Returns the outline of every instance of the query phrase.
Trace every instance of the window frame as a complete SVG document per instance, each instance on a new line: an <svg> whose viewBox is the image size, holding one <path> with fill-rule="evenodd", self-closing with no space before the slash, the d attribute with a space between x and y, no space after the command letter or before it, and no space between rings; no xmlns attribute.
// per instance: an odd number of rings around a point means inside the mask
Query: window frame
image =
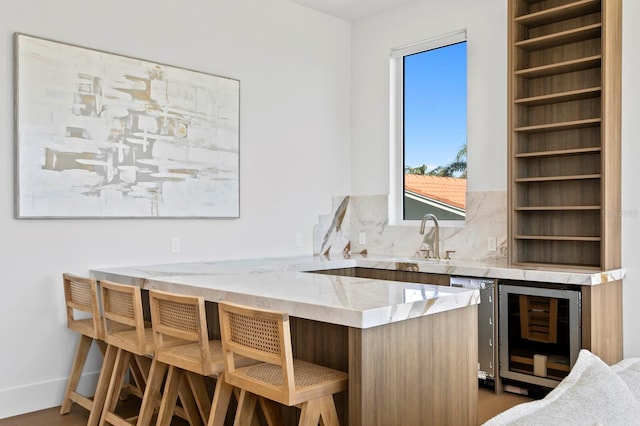
<svg viewBox="0 0 640 426"><path fill-rule="evenodd" d="M388 205L389 225L416 226L420 224L420 220L404 220L404 150L404 100L403 96L404 76L404 57L418 53L468 41L467 30L463 29L428 39L392 48L390 52L390 174L390 183ZM440 220L440 226L457 227L463 227L466 222L466 220ZM467 66L467 93L468 91L468 64ZM468 128L468 112L467 114L467 130ZM467 133L467 145L468 143L468 131Z"/></svg>

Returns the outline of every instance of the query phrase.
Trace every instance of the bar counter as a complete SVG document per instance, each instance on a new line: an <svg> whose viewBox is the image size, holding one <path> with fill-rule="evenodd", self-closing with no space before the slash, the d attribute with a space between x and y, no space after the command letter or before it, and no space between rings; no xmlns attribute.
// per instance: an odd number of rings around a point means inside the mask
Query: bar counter
<svg viewBox="0 0 640 426"><path fill-rule="evenodd" d="M347 393L335 397L341 425L376 425L477 424L477 305L479 301L479 291L451 287L311 273L317 271L358 266L357 259L348 258L330 259L318 256L296 257L202 262L92 269L91 273L97 280L108 280L139 286L144 290L154 289L201 296L213 306L220 300L287 312L291 317L292 343L295 357L349 372L349 387Z"/></svg>

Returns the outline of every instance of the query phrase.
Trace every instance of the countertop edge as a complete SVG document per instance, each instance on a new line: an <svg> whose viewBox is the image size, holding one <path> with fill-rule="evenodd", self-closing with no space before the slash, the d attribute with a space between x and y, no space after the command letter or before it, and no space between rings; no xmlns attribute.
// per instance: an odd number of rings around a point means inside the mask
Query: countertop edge
<svg viewBox="0 0 640 426"><path fill-rule="evenodd" d="M304 274L307 281L323 280L332 283L331 287L336 286L346 286L346 292L367 285L385 284L396 293L402 294L407 291L417 294L429 294L422 299L409 297L399 302L392 302L369 308L361 308L331 304L325 304L268 294L269 289L263 290L261 294L252 294L241 286L235 286L225 281L231 278L242 277L248 282L262 279L262 274L252 274L249 269L245 273L219 274L199 274L179 276L175 274L149 273L155 268L170 268L171 264L162 265L138 266L118 268L91 268L91 275L98 280L108 280L130 285L135 285L147 290L154 289L203 296L207 301L216 302L223 300L287 312L293 316L318 321L363 329L375 327L478 304L480 300L479 290L465 289L423 284L395 282L380 280L326 275ZM277 271L282 282L304 285L306 281L300 279L299 273L304 272L290 264ZM174 264L184 268L200 266L203 263ZM340 267L353 266L353 262L337 262ZM206 277L207 285L197 285L197 276L201 281ZM217 264L224 266L224 261Z"/></svg>

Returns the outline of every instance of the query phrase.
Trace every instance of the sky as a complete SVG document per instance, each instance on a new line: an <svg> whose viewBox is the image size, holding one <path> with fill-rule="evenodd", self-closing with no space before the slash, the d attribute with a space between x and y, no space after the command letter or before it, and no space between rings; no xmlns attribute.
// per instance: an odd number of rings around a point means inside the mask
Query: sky
<svg viewBox="0 0 640 426"><path fill-rule="evenodd" d="M466 142L466 80L466 41L456 44L404 57L404 67L404 116L405 166L417 167L427 163L428 171L435 167L447 164L454 160L458 151Z"/></svg>

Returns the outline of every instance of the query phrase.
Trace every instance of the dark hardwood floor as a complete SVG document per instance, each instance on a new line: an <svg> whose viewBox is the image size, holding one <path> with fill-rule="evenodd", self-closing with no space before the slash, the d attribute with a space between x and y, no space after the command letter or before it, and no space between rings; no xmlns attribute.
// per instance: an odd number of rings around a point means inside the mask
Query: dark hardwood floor
<svg viewBox="0 0 640 426"><path fill-rule="evenodd" d="M59 414L59 407L55 407L5 419L0 419L0 426L85 426L88 418L88 411L74 404L70 413L63 416ZM489 389L480 388L478 396L478 424L480 425L490 418L503 411L520 403L529 401L532 399L525 396L507 393L496 395ZM135 397L120 403L118 410L125 414L135 415L139 402ZM186 421L174 417L174 421L171 425L189 425Z"/></svg>

